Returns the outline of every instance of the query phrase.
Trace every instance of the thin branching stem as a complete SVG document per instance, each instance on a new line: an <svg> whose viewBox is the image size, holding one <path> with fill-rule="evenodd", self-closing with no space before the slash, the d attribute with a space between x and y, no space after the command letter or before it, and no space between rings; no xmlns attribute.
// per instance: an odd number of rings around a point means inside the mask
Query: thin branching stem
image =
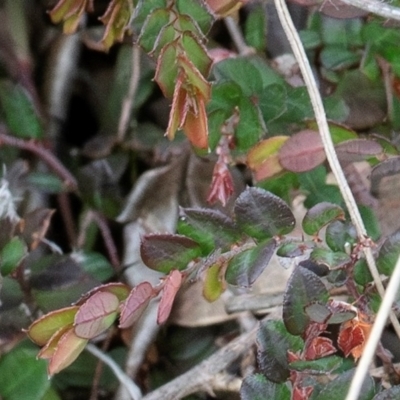
<svg viewBox="0 0 400 400"><path fill-rule="evenodd" d="M115 361L105 353L103 352L93 344L89 344L86 346L86 350L105 363L113 372L121 384L125 387L129 394L132 400L138 400L142 398L141 392L139 388L123 371Z"/></svg>
<svg viewBox="0 0 400 400"><path fill-rule="evenodd" d="M126 96L123 101L122 106L118 127L118 131L117 136L120 143L124 138L128 129L132 110L133 104L139 84L140 76L140 47L134 44L132 50L132 60L131 75L130 79L128 92Z"/></svg>
<svg viewBox="0 0 400 400"><path fill-rule="evenodd" d="M361 9L366 11L380 16L384 18L391 19L400 20L400 8L392 6L386 3L381 0L340 0L344 3Z"/></svg>
<svg viewBox="0 0 400 400"><path fill-rule="evenodd" d="M62 165L58 158L53 155L49 150L44 147L39 143L32 140L25 140L8 135L4 127L0 127L0 148L2 145L6 145L10 146L31 152L37 156L50 167L50 169L64 181L64 184L72 190L77 190L78 185L76 180L74 176Z"/></svg>

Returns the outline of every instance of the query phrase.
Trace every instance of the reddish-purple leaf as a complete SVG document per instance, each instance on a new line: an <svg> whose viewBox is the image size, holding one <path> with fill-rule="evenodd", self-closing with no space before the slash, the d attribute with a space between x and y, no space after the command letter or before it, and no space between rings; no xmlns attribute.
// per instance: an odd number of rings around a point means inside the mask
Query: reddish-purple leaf
<svg viewBox="0 0 400 400"><path fill-rule="evenodd" d="M130 288L126 284L115 282L105 284L101 285L94 288L87 293L82 296L75 304L78 305L82 305L91 297L96 293L101 292L107 292L113 294L117 297L119 301L123 301L129 296L130 292Z"/></svg>
<svg viewBox="0 0 400 400"><path fill-rule="evenodd" d="M325 159L325 154L322 142L318 132L311 130L304 130L295 134L284 143L279 152L279 160L282 166L289 171L298 172L303 172L308 171L323 163Z"/></svg>
<svg viewBox="0 0 400 400"><path fill-rule="evenodd" d="M90 339L98 335L110 327L116 318L119 305L119 301L118 297L111 293L107 292L97 292L86 301L79 309L75 317L74 327L76 335L82 338Z"/></svg>
<svg viewBox="0 0 400 400"><path fill-rule="evenodd" d="M341 162L348 163L365 160L366 158L380 154L382 151L382 146L377 142L372 140L364 139L355 139L342 142L334 147L338 157Z"/></svg>
<svg viewBox="0 0 400 400"><path fill-rule="evenodd" d="M159 305L157 319L157 323L160 324L164 323L168 318L172 308L173 302L178 291L182 283L182 274L177 270L172 270L166 278L164 283L164 287L162 292L162 296Z"/></svg>
<svg viewBox="0 0 400 400"><path fill-rule="evenodd" d="M156 294L153 288L149 282L143 282L134 288L133 288L129 296L126 301L122 304L121 309L121 314L120 319L119 328L123 329L129 327L135 323L140 317L147 306L149 302Z"/></svg>
<svg viewBox="0 0 400 400"><path fill-rule="evenodd" d="M49 377L59 372L71 364L79 355L82 352L88 341L87 339L80 338L75 334L73 329L70 329L59 339L58 344L50 361L48 368Z"/></svg>

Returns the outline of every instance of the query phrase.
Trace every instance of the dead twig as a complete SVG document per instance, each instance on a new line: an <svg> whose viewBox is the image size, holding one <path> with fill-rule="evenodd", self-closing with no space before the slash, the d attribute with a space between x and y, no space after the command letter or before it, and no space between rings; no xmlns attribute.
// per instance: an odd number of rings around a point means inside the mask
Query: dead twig
<svg viewBox="0 0 400 400"><path fill-rule="evenodd" d="M177 400L196 392L201 391L209 391L213 389L212 383L217 375L223 371L234 361L241 355L250 349L255 340L258 327L252 330L243 334L229 343L207 359L185 373L144 397L143 400Z"/></svg>

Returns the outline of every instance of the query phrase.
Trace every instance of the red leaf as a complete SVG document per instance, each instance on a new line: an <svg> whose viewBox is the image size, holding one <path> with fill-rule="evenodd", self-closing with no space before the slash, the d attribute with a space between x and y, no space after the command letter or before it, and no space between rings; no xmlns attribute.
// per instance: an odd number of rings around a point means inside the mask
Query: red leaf
<svg viewBox="0 0 400 400"><path fill-rule="evenodd" d="M50 361L48 368L49 377L59 372L71 364L79 355L82 352L88 341L89 340L78 337L71 328L59 339L58 344Z"/></svg>
<svg viewBox="0 0 400 400"><path fill-rule="evenodd" d="M315 337L307 347L306 351L304 356L306 360L313 360L327 356L336 353L337 349L333 345L331 339L324 337Z"/></svg>
<svg viewBox="0 0 400 400"><path fill-rule="evenodd" d="M164 323L168 318L172 308L173 302L178 291L182 283L182 274L177 270L172 270L165 280L163 291L158 310L157 323L160 324Z"/></svg>
<svg viewBox="0 0 400 400"><path fill-rule="evenodd" d="M225 163L217 162L214 168L211 186L207 199L207 203L213 204L219 200L224 207L234 191L234 186L232 177L230 172L228 168Z"/></svg>
<svg viewBox="0 0 400 400"><path fill-rule="evenodd" d="M119 328L123 329L128 327L134 324L140 317L147 306L150 300L155 296L155 292L153 288L149 282L142 282L132 290L129 296L126 301L122 304Z"/></svg>
<svg viewBox="0 0 400 400"><path fill-rule="evenodd" d="M208 123L204 98L200 96L196 97L191 97L191 99L195 105L191 107L186 116L185 123L184 121L183 129L190 142L196 147L202 149L208 149Z"/></svg>
<svg viewBox="0 0 400 400"><path fill-rule="evenodd" d="M309 386L303 387L299 387L297 386L293 388L292 400L308 400L311 395L313 391L313 387Z"/></svg>
<svg viewBox="0 0 400 400"><path fill-rule="evenodd" d="M119 305L118 297L111 293L107 292L97 292L86 301L80 308L75 317L74 326L75 332L80 338L90 339L98 335L110 327L116 318Z"/></svg>
<svg viewBox="0 0 400 400"><path fill-rule="evenodd" d="M279 160L282 166L289 171L298 172L303 172L311 170L322 163L325 159L325 155L323 145L320 137L317 132L310 130L304 130L297 133L291 137L284 143L279 152Z"/></svg>
<svg viewBox="0 0 400 400"><path fill-rule="evenodd" d="M165 135L168 139L173 140L175 136L176 130L181 129L186 118L189 107L189 101L187 91L182 87L184 78L183 72L178 76L175 88L170 113L168 126Z"/></svg>

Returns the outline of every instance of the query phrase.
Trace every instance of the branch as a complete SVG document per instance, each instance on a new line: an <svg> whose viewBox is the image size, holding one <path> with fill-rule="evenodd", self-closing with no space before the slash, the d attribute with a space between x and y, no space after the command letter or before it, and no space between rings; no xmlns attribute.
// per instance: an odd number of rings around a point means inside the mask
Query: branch
<svg viewBox="0 0 400 400"><path fill-rule="evenodd" d="M129 124L131 115L133 102L135 97L139 82L140 78L140 49L138 45L134 44L132 50L132 59L131 74L127 96L123 99L121 113L119 121L118 128L117 136L119 142L122 142L128 129Z"/></svg>
<svg viewBox="0 0 400 400"><path fill-rule="evenodd" d="M95 346L89 343L86 347L87 352L88 351L105 363L107 365L108 365L122 385L126 388L130 395L131 399L135 400L139 400L141 397L141 391L134 383L122 370L116 362L110 357Z"/></svg>
<svg viewBox="0 0 400 400"><path fill-rule="evenodd" d="M206 391L213 388L212 383L217 375L226 368L242 354L251 348L256 338L257 327L233 340L224 347L192 369L149 394L145 396L142 400L177 400L189 395L198 391Z"/></svg>
<svg viewBox="0 0 400 400"><path fill-rule="evenodd" d="M321 97L305 51L303 47L284 0L275 0L275 3L280 21L286 34L303 76L310 98L328 162L335 177L344 200L354 226L357 232L358 239L363 246L363 251L370 271L372 275L379 294L383 299L385 292L375 262L370 245L366 239L367 235L365 227L353 195L351 191L337 157L331 137ZM400 339L400 324L393 312L390 312L390 318L397 335Z"/></svg>
<svg viewBox="0 0 400 400"><path fill-rule="evenodd" d="M384 18L391 19L400 20L400 7L394 7L382 1L372 0L340 0L344 3L378 15Z"/></svg>
<svg viewBox="0 0 400 400"><path fill-rule="evenodd" d="M32 140L25 140L14 137L7 134L4 126L0 126L0 146L7 145L24 150L26 150L36 155L37 156L50 167L50 169L62 179L67 187L68 187L72 190L77 190L78 185L76 180L74 176L70 173L52 153L40 144L35 142Z"/></svg>

